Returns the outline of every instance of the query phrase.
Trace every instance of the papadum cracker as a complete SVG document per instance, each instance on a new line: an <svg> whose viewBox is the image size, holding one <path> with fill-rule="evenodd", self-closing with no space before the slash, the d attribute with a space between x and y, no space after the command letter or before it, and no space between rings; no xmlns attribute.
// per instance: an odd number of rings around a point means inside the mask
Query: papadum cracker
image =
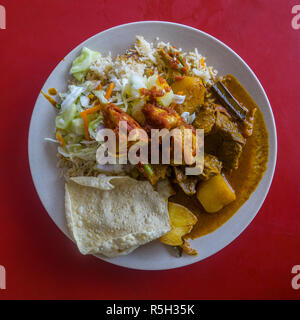
<svg viewBox="0 0 300 320"><path fill-rule="evenodd" d="M69 230L79 249L82 254L102 254L109 257L113 257L130 253L139 246L158 238L170 231L171 228L169 222L168 205L166 197L159 194L151 185L148 181L138 181L126 176L110 176L100 175L97 177L75 177L70 179L65 186L65 206L67 222Z"/></svg>

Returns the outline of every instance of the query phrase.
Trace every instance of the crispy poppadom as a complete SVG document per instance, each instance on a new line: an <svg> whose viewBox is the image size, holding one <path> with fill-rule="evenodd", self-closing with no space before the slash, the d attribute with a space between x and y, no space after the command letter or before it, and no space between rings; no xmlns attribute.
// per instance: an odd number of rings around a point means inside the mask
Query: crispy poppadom
<svg viewBox="0 0 300 320"><path fill-rule="evenodd" d="M144 244L158 238L170 231L167 196L156 191L148 181L138 181L126 176L109 176L101 175L97 177L75 177L70 179L65 186L65 207L67 223L72 236L82 254L103 254L109 257L113 257L130 253L140 245Z"/></svg>

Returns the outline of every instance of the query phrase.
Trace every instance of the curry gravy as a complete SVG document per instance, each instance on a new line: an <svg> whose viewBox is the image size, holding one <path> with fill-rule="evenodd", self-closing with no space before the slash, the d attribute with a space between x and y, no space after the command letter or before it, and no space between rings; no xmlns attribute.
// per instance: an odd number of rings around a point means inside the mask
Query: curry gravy
<svg viewBox="0 0 300 320"><path fill-rule="evenodd" d="M262 178L267 166L269 149L268 140L268 134L262 112L254 101L234 76L228 75L225 80L224 83L235 98L250 111L254 108L257 108L254 125L253 135L248 138L240 158L238 169L224 174L235 191L237 199L216 213L206 213L195 195L191 197L186 196L181 189L176 186L176 195L170 198L170 201L179 203L190 209L198 218L197 223L188 237L194 239L212 232L222 225L237 212L240 207L247 201L252 193L256 188Z"/></svg>

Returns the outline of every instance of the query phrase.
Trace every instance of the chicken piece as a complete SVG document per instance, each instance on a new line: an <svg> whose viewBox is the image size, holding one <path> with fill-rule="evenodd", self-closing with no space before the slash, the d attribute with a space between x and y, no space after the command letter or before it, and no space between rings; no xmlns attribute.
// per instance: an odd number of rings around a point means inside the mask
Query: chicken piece
<svg viewBox="0 0 300 320"><path fill-rule="evenodd" d="M102 109L101 110L103 115L105 127L113 130L117 133L118 133L120 120L121 121L126 121L127 123L127 133L128 133L132 130L137 128L141 129L141 127L138 122L134 120L131 116L126 113L121 109L115 105L113 104L109 104L107 105L103 105Z"/></svg>
<svg viewBox="0 0 300 320"><path fill-rule="evenodd" d="M175 106L175 110L180 114L184 112L188 112L192 114L197 110L195 109L204 103L204 98L206 90L201 79L197 77L193 77L185 76L172 84L171 87L174 93L177 94L180 92L181 94L185 95L185 100L183 104Z"/></svg>
<svg viewBox="0 0 300 320"><path fill-rule="evenodd" d="M121 109L115 105L113 104L109 104L107 105L103 105L101 110L103 115L104 123L105 127L111 129L115 132L117 139L117 149L119 149L119 143L127 139L127 136L131 130L138 129L142 129L138 122L137 122L130 116ZM121 121L123 121L127 123L127 131L124 136L119 136L119 126ZM129 149L131 145L135 143L136 142L131 142L127 144L127 149Z"/></svg>
<svg viewBox="0 0 300 320"><path fill-rule="evenodd" d="M166 107L158 107L154 105L150 104L146 104L142 110L145 116L146 122L146 131L152 128L159 129L166 129L170 130L175 128L181 130L181 138L176 136L172 136L170 154L172 159L174 159L174 150L182 150L182 160L187 164L191 165L194 159L193 158L196 154L196 146L197 148L196 139L196 132L194 127L187 124L183 118L178 115L173 109ZM185 152L183 141L187 141L187 145L192 145L191 152ZM185 136L185 129L190 129L192 134ZM190 138L192 141L189 143ZM176 145L178 146L176 149Z"/></svg>
<svg viewBox="0 0 300 320"><path fill-rule="evenodd" d="M130 116L114 104L102 105L102 112L104 120L104 124L106 128L112 129L116 134L118 138L119 142L123 139L127 139L127 136L131 130L138 129L142 129L140 125ZM158 180L155 174L151 165L149 164L145 164L140 162L136 166L140 173L145 177L154 185ZM127 130L126 137L119 137L119 129L120 121L127 121ZM127 145L128 148L136 142L132 142L131 145L129 142Z"/></svg>
<svg viewBox="0 0 300 320"><path fill-rule="evenodd" d="M181 123L182 119L179 114L175 112L172 108L164 107L158 107L152 104L147 104L143 107L142 111L145 117L146 122L150 127L158 129L162 129L165 128L169 130L176 127Z"/></svg>

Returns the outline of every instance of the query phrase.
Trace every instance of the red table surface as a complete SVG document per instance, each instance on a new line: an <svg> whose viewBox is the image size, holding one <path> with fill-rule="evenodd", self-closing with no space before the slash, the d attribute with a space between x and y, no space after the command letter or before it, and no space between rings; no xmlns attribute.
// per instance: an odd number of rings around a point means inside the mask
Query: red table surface
<svg viewBox="0 0 300 320"><path fill-rule="evenodd" d="M299 148L300 126L298 110L300 98L299 78L300 60L300 30L294 30L291 25L292 16L291 9L300 1L272 0L163 1L159 0L136 1L56 0L47 1L41 0L0 0L0 5L6 6L7 30L0 30L1 149L0 164L1 169L0 188L0 264L6 268L7 290L0 290L0 299L288 299L300 299L300 290L294 290L291 285L292 267L300 263L300 227ZM278 157L275 175L270 191L259 213L247 229L225 249L201 262L186 267L168 271L137 271L119 267L102 261L92 256L82 256L72 242L65 237L52 221L43 207L34 188L29 169L27 150L28 130L32 111L41 87L57 63L72 49L84 40L97 33L115 25L142 20L163 20L186 24L211 34L231 47L246 61L259 78L269 97L275 117L278 136Z"/></svg>

